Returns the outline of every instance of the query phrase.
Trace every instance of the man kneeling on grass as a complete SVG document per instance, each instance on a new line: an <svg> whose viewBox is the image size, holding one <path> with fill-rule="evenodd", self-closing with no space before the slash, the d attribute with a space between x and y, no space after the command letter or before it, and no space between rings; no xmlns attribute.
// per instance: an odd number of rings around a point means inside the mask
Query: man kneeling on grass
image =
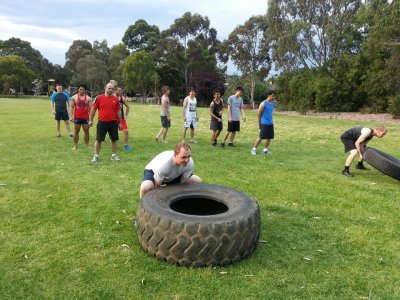
<svg viewBox="0 0 400 300"><path fill-rule="evenodd" d="M140 199L148 192L164 184L191 183L201 183L202 181L200 177L193 174L194 163L191 157L191 149L189 145L182 143L175 144L175 150L165 151L157 155L145 168L144 175L140 189Z"/></svg>

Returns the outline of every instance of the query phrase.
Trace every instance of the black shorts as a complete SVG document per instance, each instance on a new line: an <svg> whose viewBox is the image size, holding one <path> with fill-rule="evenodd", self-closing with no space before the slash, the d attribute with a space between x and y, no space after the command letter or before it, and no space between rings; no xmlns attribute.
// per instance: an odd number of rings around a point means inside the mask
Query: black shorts
<svg viewBox="0 0 400 300"><path fill-rule="evenodd" d="M210 129L214 131L221 131L223 128L223 124L224 123L220 122L214 118L212 118L210 124Z"/></svg>
<svg viewBox="0 0 400 300"><path fill-rule="evenodd" d="M168 116L161 116L161 124L163 128L170 128L171 126L171 124L167 117Z"/></svg>
<svg viewBox="0 0 400 300"><path fill-rule="evenodd" d="M85 118L74 118L73 122L76 124L84 125L89 124L89 120Z"/></svg>
<svg viewBox="0 0 400 300"><path fill-rule="evenodd" d="M240 121L230 121L232 122L228 122L228 127L227 132L233 132L240 131Z"/></svg>
<svg viewBox="0 0 400 300"><path fill-rule="evenodd" d="M341 137L341 140L344 145L344 151L345 153L350 151L354 149L357 149L355 143L352 139L348 139L348 138Z"/></svg>
<svg viewBox="0 0 400 300"><path fill-rule="evenodd" d="M66 111L62 111L60 112L56 112L55 115L55 120L59 120L58 121L62 120L66 121L69 120L68 112Z"/></svg>
<svg viewBox="0 0 400 300"><path fill-rule="evenodd" d="M261 124L260 127L260 136L259 134L260 139L274 139L274 125L269 125Z"/></svg>
<svg viewBox="0 0 400 300"><path fill-rule="evenodd" d="M155 183L154 177L154 173L153 170L145 169L144 171L144 175L142 181L142 182L148 180L153 181L151 182ZM169 182L164 182L161 184L177 184L181 183L182 176L179 176ZM192 174L188 177L190 178L193 174Z"/></svg>
<svg viewBox="0 0 400 300"><path fill-rule="evenodd" d="M97 129L96 140L99 141L103 142L105 139L106 134L108 133L111 140L112 141L116 141L119 139L118 132L118 122L116 121L105 122L100 120L97 124Z"/></svg>

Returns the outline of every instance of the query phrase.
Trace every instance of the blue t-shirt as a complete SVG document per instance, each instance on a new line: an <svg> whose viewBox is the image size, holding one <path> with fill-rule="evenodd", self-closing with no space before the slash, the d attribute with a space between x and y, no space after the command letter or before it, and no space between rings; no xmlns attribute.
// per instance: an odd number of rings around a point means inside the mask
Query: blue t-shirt
<svg viewBox="0 0 400 300"><path fill-rule="evenodd" d="M273 125L273 111L275 107L275 101L267 102L269 101L265 100L263 101L264 105L264 108L261 117L260 123L264 125Z"/></svg>
<svg viewBox="0 0 400 300"><path fill-rule="evenodd" d="M70 99L70 96L65 92L59 93L57 92L52 94L51 99L52 102L55 102L55 111L58 112L66 112L67 110L67 101L71 100Z"/></svg>

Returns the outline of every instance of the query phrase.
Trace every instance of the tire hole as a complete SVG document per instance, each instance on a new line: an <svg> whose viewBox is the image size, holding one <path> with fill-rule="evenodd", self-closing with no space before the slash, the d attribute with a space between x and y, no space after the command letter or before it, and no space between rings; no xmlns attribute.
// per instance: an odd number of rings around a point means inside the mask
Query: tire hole
<svg viewBox="0 0 400 300"><path fill-rule="evenodd" d="M224 204L218 201L212 199L204 198L196 196L192 196L190 197L180 198L175 201L171 204L170 208L175 211L183 214L204 216L209 215L215 215L223 213L228 211L228 207Z"/></svg>

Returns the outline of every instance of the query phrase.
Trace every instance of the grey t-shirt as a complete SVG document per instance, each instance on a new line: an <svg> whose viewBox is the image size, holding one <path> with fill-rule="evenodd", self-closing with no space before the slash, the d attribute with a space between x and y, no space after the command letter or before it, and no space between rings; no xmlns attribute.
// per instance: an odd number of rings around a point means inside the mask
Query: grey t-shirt
<svg viewBox="0 0 400 300"><path fill-rule="evenodd" d="M189 161L186 166L176 166L174 158L174 150L165 151L157 155L145 168L154 172L154 179L161 183L167 183L171 181L180 176L182 176L182 179L188 179L191 175L193 171L194 165L192 158L191 157Z"/></svg>
<svg viewBox="0 0 400 300"><path fill-rule="evenodd" d="M244 100L240 97L235 97L235 95L233 95L229 97L227 102L231 107L231 115L232 121L240 121L240 111L244 104L243 101Z"/></svg>

